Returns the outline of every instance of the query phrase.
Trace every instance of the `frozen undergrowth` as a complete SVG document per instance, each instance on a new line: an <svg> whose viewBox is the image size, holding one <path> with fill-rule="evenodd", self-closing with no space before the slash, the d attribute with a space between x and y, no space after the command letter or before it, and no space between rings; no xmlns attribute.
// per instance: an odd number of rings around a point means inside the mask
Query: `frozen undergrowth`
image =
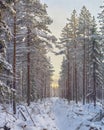
<svg viewBox="0 0 104 130"><path fill-rule="evenodd" d="M84 105L84 106L79 103L80 104L76 104L72 101L71 100L70 104L65 100L57 98L52 98L48 99L45 99L43 102L39 101L36 103L31 103L31 104L28 108L26 105L22 105L22 104L17 106L17 113L14 117L11 113L12 113L11 108L9 105L6 105L6 109L2 106L4 105L0 105L0 127L1 127L6 123L8 124L6 125L12 129L10 130L89 130L89 128L94 127L99 129L97 130L104 130L104 118L100 121L95 120L95 122L93 119L101 110L102 109L100 103L99 105L98 103L96 108L94 108L93 104L88 104Z"/></svg>

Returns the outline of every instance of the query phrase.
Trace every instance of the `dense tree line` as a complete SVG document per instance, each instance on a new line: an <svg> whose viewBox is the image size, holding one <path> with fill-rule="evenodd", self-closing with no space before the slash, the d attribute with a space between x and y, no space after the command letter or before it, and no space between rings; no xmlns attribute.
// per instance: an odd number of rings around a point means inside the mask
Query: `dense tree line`
<svg viewBox="0 0 104 130"><path fill-rule="evenodd" d="M7 1L3 0L5 1L0 1L0 102L2 102L2 103L6 101L7 103L8 95L12 95L10 94L13 93L14 90L10 88L9 84L8 86L9 81L13 78L11 77L13 73L12 68L12 67L6 59L6 54L7 44L5 43L10 42L12 35L9 27L4 18L4 14L8 11L12 16L13 14L14 16L15 12L12 6L11 5L13 1L11 0L12 1ZM10 76L7 75L9 74Z"/></svg>
<svg viewBox="0 0 104 130"><path fill-rule="evenodd" d="M7 0L3 1L0 1L0 6L4 6L2 10L2 7L0 12L3 17L1 17L1 20L4 20L8 30L10 30L9 34L8 33L4 34L3 35L4 39L8 38L7 37L6 34L11 35L10 36L10 39L6 41L5 42L6 49L4 46L3 49L5 48L5 61L8 63L6 73L8 80L5 78L7 80L4 84L10 89L13 91L10 94L8 90L9 98L4 97L7 101L8 102L12 101L13 107L13 112L16 113L16 102L27 102L28 105L30 105L30 102L38 99L42 99L48 97L50 97L50 87L52 80L52 78L51 80L53 70L52 66L50 62L50 58L47 57L47 52L52 49L52 43L55 42L56 38L52 35L48 27L53 21L51 19L48 15L46 10L47 6L46 4L42 4L39 0L15 0L13 1ZM1 78L4 73L4 69L1 73ZM1 95L0 99L4 100L3 96ZM0 46L2 46L2 42L1 40ZM11 72L8 70L11 69ZM2 92L1 88L0 92Z"/></svg>
<svg viewBox="0 0 104 130"><path fill-rule="evenodd" d="M24 102L29 106L32 101L36 101L43 98L50 97L50 90L52 79L53 69L51 64L50 59L47 55L48 51L52 51L53 47L52 44L57 40L51 33L48 26L52 24L52 19L48 16L47 11L47 5L40 2L40 0L0 0L0 103L9 103L13 105L13 109L14 115L16 112L16 103ZM95 106L98 99L104 99L104 39L104 6L101 6L101 13L98 15L100 27L100 31L98 31L95 18L91 14L87 8L84 5L78 17L76 10L73 11L65 26L62 31L59 44L57 45L61 50L60 54L64 54L60 75L59 84L59 93L60 97L68 99L68 101L73 100L77 102L81 101L85 104L93 101Z"/></svg>
<svg viewBox="0 0 104 130"><path fill-rule="evenodd" d="M98 31L95 19L91 14L88 9L84 6L83 6L79 15L78 17L76 10L73 11L70 18L68 19L66 25L63 29L61 35L60 41L58 45L61 49L63 50L59 53L64 54L60 75L59 86L60 91L59 92L61 97L66 98L70 101L71 100L75 100L77 104L81 99L84 105L87 102L92 102L93 100L95 107L96 105L96 100L98 99L102 99L104 94L104 74L103 76L104 70L103 66L104 64L104 39L103 41L104 29L103 25L104 23L104 15L103 10L104 12L104 6L101 6L102 10L103 11L99 14L100 32Z"/></svg>

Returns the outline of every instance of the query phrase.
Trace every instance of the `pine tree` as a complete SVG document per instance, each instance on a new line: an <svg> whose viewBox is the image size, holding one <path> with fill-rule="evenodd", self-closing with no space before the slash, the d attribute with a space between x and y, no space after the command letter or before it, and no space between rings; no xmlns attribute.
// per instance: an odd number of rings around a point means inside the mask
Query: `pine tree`
<svg viewBox="0 0 104 130"><path fill-rule="evenodd" d="M66 85L67 78L67 74L66 76L67 72L67 60L64 56L63 59L63 61L62 62L60 75L59 84L59 96L62 98L66 98L67 100L67 83Z"/></svg>
<svg viewBox="0 0 104 130"><path fill-rule="evenodd" d="M102 64L100 66L100 70L102 73L100 75L100 79L102 82L101 81L100 85L102 92L102 96L104 92L104 74L103 76L104 72L104 67L103 69L104 61L104 39L103 41L104 37L104 1L102 6L100 6L101 11L98 16L99 20L100 28L100 42L99 40L100 44L100 48L101 52L100 57ZM101 94L100 93L100 95L101 95Z"/></svg>
<svg viewBox="0 0 104 130"><path fill-rule="evenodd" d="M35 95L34 97L40 96L37 86L38 86L37 83L38 80L41 84L41 80L39 76L39 80L37 77L33 78L36 72L37 61L36 59L40 60L40 62L42 57L44 60L44 54L41 54L42 51L46 53L47 53L46 50L51 48L52 47L50 43L51 42L56 38L50 34L50 30L48 28L48 24L49 26L52 22L52 21L48 15L46 9L46 5L41 4L40 1L36 0L38 1L28 1L20 0L22 1L17 1L16 4L15 9L16 7L16 83L17 95L21 95L17 97L16 96L16 100L20 100L24 99L24 101L27 97L28 106L30 104L31 98L33 101L33 96L32 94L34 93ZM43 63L40 63L43 65L46 61L45 59ZM9 51L10 58L12 54L11 55ZM32 91L33 90L35 91L37 92L32 92ZM42 71L41 69L43 68L40 68L41 72ZM10 44L10 48L12 48ZM27 83L24 81L28 81ZM13 20L10 21L13 22ZM41 85L40 85L41 87L43 86ZM14 61L9 61L12 62ZM48 67L47 70L48 72ZM26 87L27 85L27 89ZM26 94L27 92L27 96Z"/></svg>
<svg viewBox="0 0 104 130"><path fill-rule="evenodd" d="M90 83L90 86L93 86L92 90L93 90L91 94L93 98L94 102L94 106L96 106L97 91L99 94L99 90L100 84L98 83L102 82L100 80L100 73L101 73L99 68L101 65L100 49L100 45L98 40L99 38L97 33L97 29L95 21L95 20L94 16L92 21L91 36L91 40L90 51L89 55L90 53L90 61L91 59L90 64L90 73L91 71L90 75L92 76L91 80L92 79Z"/></svg>
<svg viewBox="0 0 104 130"><path fill-rule="evenodd" d="M72 33L72 41L74 45L73 50L74 51L73 56L73 68L74 66L73 70L74 74L73 72L73 101L74 99L74 94L75 96L75 100L77 104L78 100L78 93L77 78L77 60L76 62L77 58L76 60L77 52L77 45L78 41L77 43L78 28L78 19L77 15L76 10L73 10L69 24L70 24Z"/></svg>
<svg viewBox="0 0 104 130"><path fill-rule="evenodd" d="M82 43L83 47L83 104L85 104L86 100L86 95L88 87L89 79L89 71L88 73L89 68L88 63L89 65L89 52L88 54L89 48L89 35L90 37L89 31L91 27L91 22L92 18L90 13L89 10L87 10L85 6L83 6L81 12L79 16L79 35L81 40L79 41Z"/></svg>
<svg viewBox="0 0 104 130"><path fill-rule="evenodd" d="M3 0L5 1L0 1L0 92L2 97L0 97L1 99L0 101L5 102L9 102L9 100L8 96L11 95L12 91L13 92L11 88L10 89L11 85L10 84L11 80L10 76L12 75L13 71L12 72L12 67L6 60L6 56L7 42L10 42L10 40L12 36L10 29L10 27L9 27L7 22L5 21L4 17L7 11L10 12L12 12L14 15L15 10L14 12L13 8L11 4L14 2L12 1L7 1ZM9 76L8 77L8 72L11 75Z"/></svg>
<svg viewBox="0 0 104 130"><path fill-rule="evenodd" d="M70 101L73 97L73 101L75 97L76 102L78 101L77 96L78 98L77 93L77 89L78 91L77 84L77 69L76 54L77 56L76 52L77 53L76 49L77 45L77 41L78 25L78 20L77 15L75 10L73 10L72 14L70 19L68 19L68 22L62 31L62 34L60 40L61 40L61 44L62 42L65 49L65 51L64 51L66 56L67 66L67 80L66 84L67 90L67 97ZM72 85L73 83L73 87ZM71 69L72 68L74 69Z"/></svg>

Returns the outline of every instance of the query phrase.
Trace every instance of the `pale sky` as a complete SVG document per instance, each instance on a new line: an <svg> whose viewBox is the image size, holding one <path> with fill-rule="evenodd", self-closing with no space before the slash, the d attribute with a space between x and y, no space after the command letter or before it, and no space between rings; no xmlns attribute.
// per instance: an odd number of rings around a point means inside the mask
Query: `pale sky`
<svg viewBox="0 0 104 130"><path fill-rule="evenodd" d="M53 34L54 35L58 38L60 37L61 31L62 29L65 25L67 21L66 19L71 17L70 16L70 15L75 8L79 15L81 9L84 4L88 10L89 10L93 17L94 15L97 21L98 21L97 17L99 12L100 12L100 10L99 6L101 6L103 2L103 0L41 0L43 4L44 3L48 5L47 11L49 15L53 20L53 24L49 27ZM60 68L62 59L62 56L54 56L52 53L51 58L51 59L54 69L55 69L54 78L54 79L56 83L59 77Z"/></svg>

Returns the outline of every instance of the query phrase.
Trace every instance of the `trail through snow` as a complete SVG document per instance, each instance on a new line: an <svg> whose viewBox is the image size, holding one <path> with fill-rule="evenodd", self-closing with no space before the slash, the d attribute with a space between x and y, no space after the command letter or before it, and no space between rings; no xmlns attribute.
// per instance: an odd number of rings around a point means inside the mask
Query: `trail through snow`
<svg viewBox="0 0 104 130"><path fill-rule="evenodd" d="M80 125L81 124L84 122L85 118L86 117L82 115L84 114L79 113L83 110L82 109L79 104L79 107L78 105L74 105L73 102L69 104L67 103L64 102L66 101L62 101L58 100L60 101L57 100L53 107L54 115L55 113L56 125L58 126L59 130L76 130ZM77 115L78 113L79 115L79 116Z"/></svg>
<svg viewBox="0 0 104 130"><path fill-rule="evenodd" d="M84 106L79 103L80 104L75 104L73 101L68 104L69 103L65 100L56 100L56 101L53 106L54 116L55 114L56 125L58 126L59 130L90 130L88 129L92 126L93 127L99 128L97 129L100 130L101 127L102 129L103 130L104 130L104 126L101 125L101 122L90 122L90 119L96 115L98 114L101 109L100 106L97 106L95 109L93 105L94 104L88 104Z"/></svg>
<svg viewBox="0 0 104 130"><path fill-rule="evenodd" d="M25 105L18 105L17 108L17 112L16 119L11 115L6 112L7 111L12 112L11 110L12 110L11 108L7 108L7 110L5 111L2 106L1 104L0 107L0 127L7 122L8 122L7 126L11 128L11 130L88 130L92 126L98 128L97 130L104 130L104 118L100 121L91 122L90 119L91 119L101 111L101 107L99 103L95 109L93 106L93 104L88 104L84 105L84 106L79 103L80 104L75 104L72 100L69 104L66 99L52 98L50 99L46 99L42 101L38 101L37 103L30 103L32 104L28 107L25 107ZM26 119L26 121L25 122L22 116L21 113L18 112L21 110ZM27 108L27 110L25 109ZM28 112L26 111L28 110Z"/></svg>
<svg viewBox="0 0 104 130"><path fill-rule="evenodd" d="M60 101L56 100L56 101L53 106L53 112L55 116L56 124L58 126L59 130L69 130L70 126L69 119L68 120L68 115L69 111L67 106L64 105L66 104Z"/></svg>

